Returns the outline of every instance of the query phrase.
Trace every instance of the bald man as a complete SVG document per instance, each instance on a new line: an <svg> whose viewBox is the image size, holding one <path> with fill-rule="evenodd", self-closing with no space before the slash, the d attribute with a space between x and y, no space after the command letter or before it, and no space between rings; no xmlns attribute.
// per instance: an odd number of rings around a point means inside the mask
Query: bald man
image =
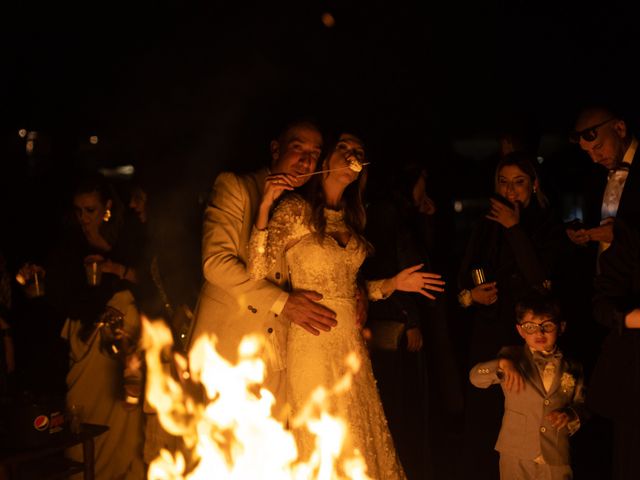
<svg viewBox="0 0 640 480"><path fill-rule="evenodd" d="M627 122L609 109L600 107L584 109L577 120L572 137L597 165L601 165L607 172L606 184L601 198L599 226L568 232L570 239L578 244L598 243L598 274L595 281L595 319L610 331L601 346L589 386L588 405L595 412L613 422L613 479L618 480L637 479L640 466L637 453L640 446L640 407L638 400L637 376L640 371L640 324L637 319L638 305L637 281L638 273L637 261L638 255L637 230L640 218L640 159L636 158L638 142L631 133ZM622 312L634 311L633 323L627 322ZM604 459L607 455L600 447L599 452Z"/></svg>
<svg viewBox="0 0 640 480"><path fill-rule="evenodd" d="M613 239L613 220L617 217L637 217L640 212L640 183L638 161L634 162L638 145L637 139L631 134L627 122L619 115L604 107L590 107L582 110L577 119L574 131L571 136L572 141L588 154L594 163L602 166L607 172L607 180L601 202L599 225L590 228L568 229L567 233L572 242L584 246L590 242L599 242L599 254L610 245Z"/></svg>

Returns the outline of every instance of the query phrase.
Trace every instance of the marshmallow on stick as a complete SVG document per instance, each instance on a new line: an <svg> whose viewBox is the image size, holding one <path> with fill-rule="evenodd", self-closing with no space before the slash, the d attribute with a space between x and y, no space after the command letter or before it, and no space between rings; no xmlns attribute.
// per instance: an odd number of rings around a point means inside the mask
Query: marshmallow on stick
<svg viewBox="0 0 640 480"><path fill-rule="evenodd" d="M357 160L350 160L349 165L342 167L332 169L328 169L312 172L307 174L297 175L297 178L300 178L333 171L340 170L348 168L355 172L360 172L364 166L369 164L369 162L362 163Z"/></svg>

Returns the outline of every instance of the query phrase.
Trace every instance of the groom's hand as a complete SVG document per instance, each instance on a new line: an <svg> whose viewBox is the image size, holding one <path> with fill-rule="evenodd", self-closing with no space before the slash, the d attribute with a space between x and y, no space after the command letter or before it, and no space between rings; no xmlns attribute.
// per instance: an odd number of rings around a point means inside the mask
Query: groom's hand
<svg viewBox="0 0 640 480"><path fill-rule="evenodd" d="M322 295L316 292L304 290L295 290L290 293L287 301L283 309L282 314L290 321L297 324L312 334L318 336L322 330L328 332L337 325L336 317L336 313L316 302L322 299Z"/></svg>

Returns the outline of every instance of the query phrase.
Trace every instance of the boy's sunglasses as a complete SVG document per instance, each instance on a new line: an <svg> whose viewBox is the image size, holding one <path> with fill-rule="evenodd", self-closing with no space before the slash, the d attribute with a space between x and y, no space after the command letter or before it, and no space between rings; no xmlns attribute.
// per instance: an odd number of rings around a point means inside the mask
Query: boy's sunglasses
<svg viewBox="0 0 640 480"><path fill-rule="evenodd" d="M597 129L607 123L615 119L616 118L612 117L602 122L582 130L578 131L574 131L570 133L569 137L570 143L579 143L581 137L584 141L591 142L597 139L598 135Z"/></svg>
<svg viewBox="0 0 640 480"><path fill-rule="evenodd" d="M534 334L539 330L543 333L552 333L557 329L557 325L553 322L547 321L539 324L532 322L525 322L519 324L522 329L528 334Z"/></svg>

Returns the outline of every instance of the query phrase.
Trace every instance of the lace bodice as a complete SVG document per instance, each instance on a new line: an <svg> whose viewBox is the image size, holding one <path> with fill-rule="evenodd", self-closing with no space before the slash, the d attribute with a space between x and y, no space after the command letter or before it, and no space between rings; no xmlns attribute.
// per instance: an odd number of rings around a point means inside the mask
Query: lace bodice
<svg viewBox="0 0 640 480"><path fill-rule="evenodd" d="M282 201L274 212L267 229L263 230L253 229L249 246L249 259L248 272L253 279L264 278L273 267L279 255L285 252L292 288L316 291L326 297L352 299L356 298L356 277L359 269L366 256L365 248L355 235L351 235L346 245L342 246L330 234L336 232L347 232L342 211L325 209L326 227L326 236L321 240L314 234L309 221L311 213L309 204L298 195L291 195ZM382 280L367 282L369 296L373 301L383 297L381 289Z"/></svg>

